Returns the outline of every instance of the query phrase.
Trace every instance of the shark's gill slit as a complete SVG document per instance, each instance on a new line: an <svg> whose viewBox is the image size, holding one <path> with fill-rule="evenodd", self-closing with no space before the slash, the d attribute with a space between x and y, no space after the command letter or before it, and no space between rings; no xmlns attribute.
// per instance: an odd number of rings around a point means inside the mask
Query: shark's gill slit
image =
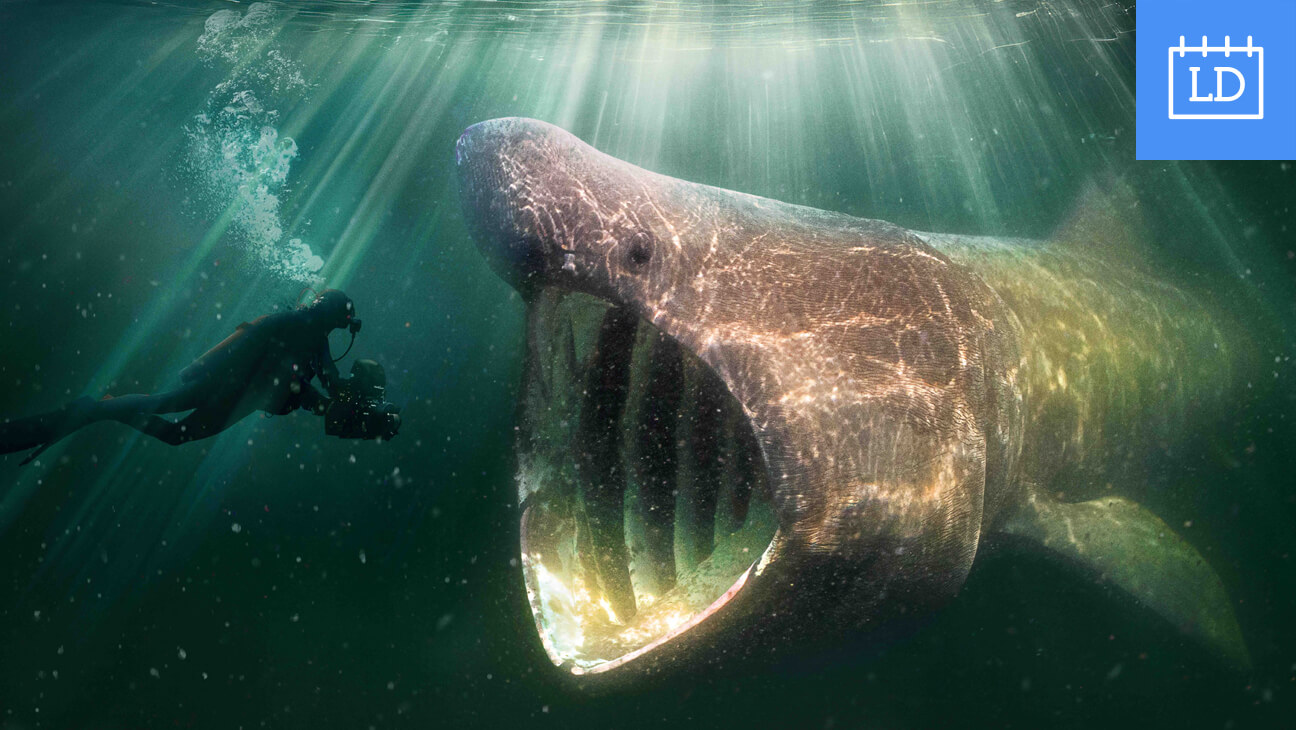
<svg viewBox="0 0 1296 730"><path fill-rule="evenodd" d="M623 663L696 624L731 596L774 538L776 525L756 441L736 401L706 364L647 322L590 296L546 290L533 299L519 483L523 507L521 531L524 574L536 624L551 660L576 672L593 672Z"/></svg>
<svg viewBox="0 0 1296 730"><path fill-rule="evenodd" d="M578 549L587 575L595 577L594 586L609 603L619 622L629 621L636 612L634 591L631 582L629 554L624 532L625 472L621 459L619 426L623 416L630 385L630 367L637 324L636 315L622 308L609 308L602 320L592 363L586 374L586 387L581 404L577 450L578 482L581 496L577 522Z"/></svg>
<svg viewBox="0 0 1296 730"><path fill-rule="evenodd" d="M685 506L683 518L685 540L682 552L687 567L693 568L712 554L717 500L727 454L721 452L726 392L710 371L699 362L693 361L688 369L687 391L691 397L688 436L683 440L688 446L688 466L691 478L681 484L681 502Z"/></svg>
<svg viewBox="0 0 1296 730"><path fill-rule="evenodd" d="M627 435L626 454L637 489L633 512L627 510L631 538L637 548L636 577L649 593L659 595L673 588L676 582L676 568L674 546L678 460L677 436L683 377L683 360L679 348L661 333L650 327L641 327L636 352L641 361L635 369L639 382L633 384L634 399L626 418L630 431Z"/></svg>

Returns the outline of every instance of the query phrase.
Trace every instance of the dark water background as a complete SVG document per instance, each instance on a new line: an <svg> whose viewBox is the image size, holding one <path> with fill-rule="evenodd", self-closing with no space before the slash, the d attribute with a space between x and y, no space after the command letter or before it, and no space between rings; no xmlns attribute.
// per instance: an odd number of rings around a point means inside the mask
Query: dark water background
<svg viewBox="0 0 1296 730"><path fill-rule="evenodd" d="M273 265L285 239L299 237L327 262L322 274L352 295L366 324L353 353L383 360L392 397L406 405L404 433L387 445L327 439L312 417L251 418L211 441L173 449L108 423L77 434L26 468L0 457L0 728L591 726L880 727L1291 727L1296 716L1296 472L1291 324L1296 321L1296 171L1290 163L1133 163L1133 2L928 2L922 3L458 3L436 6L341 2L276 8L269 31L217 58L198 53L205 20L236 3L0 3L0 413L19 414L51 408L80 393L154 391L239 322L295 301L304 278ZM1154 484L1122 485L1192 540L1225 579L1255 662L1253 673L1231 675L1140 608L1033 552L1012 545L985 553L958 599L917 632L878 649L869 639L594 693L552 672L529 621L521 589L509 446L522 353L521 303L479 260L459 217L451 147L465 125L508 114L555 121L612 154L671 175L928 230L1046 237L1082 207L1086 188L1124 178L1136 192L1151 246L1177 265L1166 278L1214 289L1252 329L1269 366L1230 420L1179 445ZM268 121L298 146L272 212L284 236L229 223L230 189L192 150L194 124L227 79L255 88L263 109L225 132ZM268 65L266 50L277 50L304 83Z"/></svg>

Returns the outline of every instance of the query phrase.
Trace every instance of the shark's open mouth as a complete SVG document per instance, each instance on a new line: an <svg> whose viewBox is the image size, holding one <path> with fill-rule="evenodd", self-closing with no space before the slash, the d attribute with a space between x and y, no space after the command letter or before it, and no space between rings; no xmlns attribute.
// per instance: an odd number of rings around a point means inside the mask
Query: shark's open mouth
<svg viewBox="0 0 1296 730"><path fill-rule="evenodd" d="M771 507L763 461L747 420L718 377L696 357L647 322L591 296L550 289L537 294L530 305L524 413L519 455L522 561L527 590L539 634L552 661L576 674L603 672L642 655L703 621L736 595L771 544L778 527Z"/></svg>

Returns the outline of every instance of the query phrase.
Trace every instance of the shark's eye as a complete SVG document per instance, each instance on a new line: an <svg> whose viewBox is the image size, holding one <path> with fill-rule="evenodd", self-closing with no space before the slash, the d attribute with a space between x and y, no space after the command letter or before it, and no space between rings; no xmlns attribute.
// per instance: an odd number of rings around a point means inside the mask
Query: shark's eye
<svg viewBox="0 0 1296 730"><path fill-rule="evenodd" d="M652 253L649 237L645 234L639 232L631 241L628 253L628 261L635 266L641 266L647 263L651 259Z"/></svg>

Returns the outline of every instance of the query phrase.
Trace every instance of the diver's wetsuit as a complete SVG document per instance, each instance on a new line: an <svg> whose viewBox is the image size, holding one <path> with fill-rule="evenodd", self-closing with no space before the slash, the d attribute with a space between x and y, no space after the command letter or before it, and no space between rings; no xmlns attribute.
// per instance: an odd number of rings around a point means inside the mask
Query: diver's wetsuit
<svg viewBox="0 0 1296 730"><path fill-rule="evenodd" d="M300 311L271 315L241 325L236 333L181 372L182 387L155 395L128 395L101 400L95 405L102 415L94 420L115 419L172 445L212 436L258 409L280 416L301 408L319 412L328 399L310 383L316 375L330 392L338 372L329 355L327 335L299 325ZM188 411L194 411L177 422L155 414Z"/></svg>
<svg viewBox="0 0 1296 730"><path fill-rule="evenodd" d="M307 306L288 312L267 315L240 325L236 331L181 372L182 386L159 394L129 394L96 401L86 396L52 412L0 423L0 454L47 446L83 426L103 420L115 420L174 446L212 436L256 410L283 415L302 408L321 414L329 399L310 382L317 376L331 395L339 375L330 355L327 336L332 329L348 326L353 318L352 302L337 290L328 290ZM175 422L157 414L193 411Z"/></svg>

